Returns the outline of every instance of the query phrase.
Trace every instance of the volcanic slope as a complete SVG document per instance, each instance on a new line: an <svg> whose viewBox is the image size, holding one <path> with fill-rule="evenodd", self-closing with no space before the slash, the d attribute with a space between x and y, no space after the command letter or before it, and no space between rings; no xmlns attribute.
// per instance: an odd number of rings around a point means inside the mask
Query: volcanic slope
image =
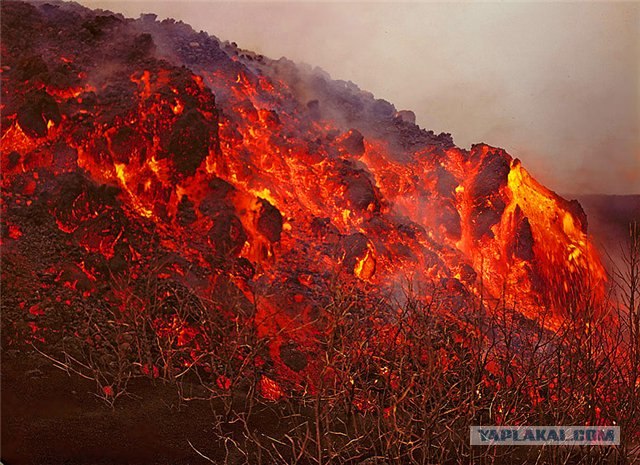
<svg viewBox="0 0 640 465"><path fill-rule="evenodd" d="M126 297L152 291L156 309L205 301L222 316L250 315L260 337L269 339L268 360L294 379L308 360L288 348L305 344L323 331L316 321L338 287L347 286L367 305L386 305L392 322L409 286L421 300L438 299L438 308L456 319L494 299L504 299L525 317L552 329L577 308L578 299L604 296L605 271L587 235L587 219L578 202L565 200L533 179L519 162L503 150L480 143L467 150L456 147L449 134L436 134L414 125L411 112L403 111L348 82L332 80L326 73L282 59L273 61L171 20L157 21L153 14L135 20L66 3L36 4L2 1L2 207L3 307L28 315L27 323L5 322L23 336L39 340L56 339L47 319L63 318L82 321L88 311L144 311L144 304ZM168 310L153 326L158 334L179 333L179 345L197 340L197 322L173 318Z"/></svg>

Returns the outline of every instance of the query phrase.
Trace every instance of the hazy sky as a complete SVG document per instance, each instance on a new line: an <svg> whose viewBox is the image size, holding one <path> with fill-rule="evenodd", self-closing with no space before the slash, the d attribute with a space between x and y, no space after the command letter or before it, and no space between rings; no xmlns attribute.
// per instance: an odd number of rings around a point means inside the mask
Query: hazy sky
<svg viewBox="0 0 640 465"><path fill-rule="evenodd" d="M550 3L528 2L474 3L290 2L205 2L82 0L86 6L113 10L135 18L144 11L181 20L199 29L272 58L285 57L321 67L337 79L349 80L400 108L414 110L419 126L439 132L450 132L458 146L467 147L478 141L505 148L546 185L561 193L640 193L640 3Z"/></svg>

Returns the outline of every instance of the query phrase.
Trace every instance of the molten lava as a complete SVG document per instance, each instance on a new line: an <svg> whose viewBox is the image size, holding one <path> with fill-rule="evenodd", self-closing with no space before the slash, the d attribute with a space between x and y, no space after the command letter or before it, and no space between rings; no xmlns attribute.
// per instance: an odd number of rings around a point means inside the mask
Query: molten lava
<svg viewBox="0 0 640 465"><path fill-rule="evenodd" d="M100 16L88 11L74 17L68 7L3 2L2 90L3 258L25 266L21 276L2 276L18 302L32 308L35 289L42 289L40 308L48 308L62 289L79 306L120 306L123 312L136 311L134 302L123 304L120 297L152 276L163 284L178 283L219 304L220 313L232 318L251 310L259 336L269 340L270 360L283 377L295 380L301 370L314 368L281 360L288 341L307 346L322 329L316 324L318 311L328 304L328 290L337 280L351 285L375 306L376 296L398 295L404 285L434 289L444 298L441 311L460 316L485 302L504 298L525 316L552 329L579 308L576 302L587 294L603 299L605 273L588 235L586 218L578 203L566 201L534 180L516 159L500 149L481 144L466 150L455 147L447 134L436 135L402 119L392 105L352 86L283 60L272 61L196 33L170 21L126 20L119 16ZM168 317L154 325L160 339L177 334L176 348L204 338L195 324ZM266 375L260 383L267 397L279 398L283 391ZM24 35L17 24L21 21L43 33ZM196 50L188 45L196 40L204 44Z"/></svg>

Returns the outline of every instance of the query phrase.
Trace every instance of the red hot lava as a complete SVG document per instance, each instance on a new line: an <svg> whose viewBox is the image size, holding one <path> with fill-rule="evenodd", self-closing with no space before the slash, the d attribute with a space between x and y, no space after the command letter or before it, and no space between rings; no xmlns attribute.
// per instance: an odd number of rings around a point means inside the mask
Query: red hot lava
<svg viewBox="0 0 640 465"><path fill-rule="evenodd" d="M479 144L466 151L455 146L449 135L422 130L389 103L348 84L282 60L272 61L194 31L182 24L145 17L137 21L59 6L3 2L2 89L3 259L24 271L12 276L4 265L3 278L12 302L33 314L32 337L55 337L37 322L40 313L66 302L73 308L112 306L123 312L145 312L144 304L126 299L153 279L159 302L176 298L175 288L184 288L210 303L228 321L241 321L247 315L266 345L265 364L275 366L275 375L296 382L316 367L310 356L323 329L317 317L330 300L328 290L338 282L348 285L373 307L382 296L399 295L403 286L433 290L419 298L442 297L441 311L456 318L483 303L505 298L522 315L552 330L580 306L574 304L586 294L604 299L605 272L587 233L587 219L578 202L564 200L532 178L519 162L501 149ZM183 361L186 367L198 360L197 351L207 338L198 323L167 314L153 323L158 336L194 352ZM281 387L267 375L260 382L266 397L281 397ZM388 325L392 325L396 309L390 304ZM228 386L228 378L221 377L218 384Z"/></svg>

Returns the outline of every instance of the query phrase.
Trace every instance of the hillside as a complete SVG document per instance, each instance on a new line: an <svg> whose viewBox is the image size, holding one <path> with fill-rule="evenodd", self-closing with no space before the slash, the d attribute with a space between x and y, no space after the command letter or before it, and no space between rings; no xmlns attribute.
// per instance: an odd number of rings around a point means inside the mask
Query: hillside
<svg viewBox="0 0 640 465"><path fill-rule="evenodd" d="M112 406L124 401L139 380L177 384L180 399L216 399L215 410L229 417L239 396L252 401L239 410L251 414L254 403L299 401L307 416L308 395L342 415L367 412L402 401L401 385L421 393L433 385L445 395L465 385L459 405L469 405L481 386L489 391L513 384L512 369L531 374L531 363L539 368L531 386L547 386L563 374L545 374L539 353L526 360L526 347L559 351L567 334L581 334L601 316L607 285L606 273L587 229L588 219L579 202L563 198L533 179L521 162L502 149L479 143L467 150L455 146L450 134L436 134L415 125L411 111L401 110L350 83L332 80L326 73L282 59L273 61L172 20L157 21L153 14L134 20L109 12L89 10L72 3L30 3L2 2L2 352L27 350L68 373L95 382L96 395ZM530 412L539 403L542 389L518 387ZM490 325L497 323L510 327L508 336ZM520 351L512 359L503 355L515 347ZM586 378L567 372L572 383ZM323 454L316 423L318 455ZM484 406L478 415L496 414ZM420 378L437 372L440 380ZM585 415L596 416L592 403Z"/></svg>

